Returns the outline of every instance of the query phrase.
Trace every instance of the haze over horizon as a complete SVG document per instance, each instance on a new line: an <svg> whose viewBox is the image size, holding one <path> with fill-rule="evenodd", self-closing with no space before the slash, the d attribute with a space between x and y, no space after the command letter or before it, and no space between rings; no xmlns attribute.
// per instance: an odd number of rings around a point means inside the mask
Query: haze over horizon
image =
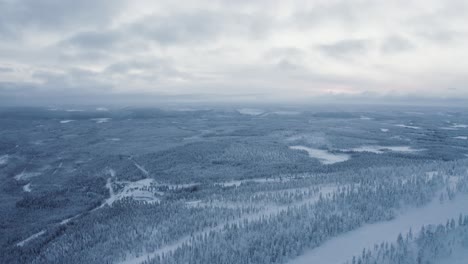
<svg viewBox="0 0 468 264"><path fill-rule="evenodd" d="M444 104L463 103L468 100L468 17L468 2L459 0L453 1L374 1L364 0L342 1L268 1L264 0L248 1L132 1L126 0L108 1L0 0L0 104L93 103L171 101L200 101L273 102L342 101L384 103L419 102Z"/></svg>

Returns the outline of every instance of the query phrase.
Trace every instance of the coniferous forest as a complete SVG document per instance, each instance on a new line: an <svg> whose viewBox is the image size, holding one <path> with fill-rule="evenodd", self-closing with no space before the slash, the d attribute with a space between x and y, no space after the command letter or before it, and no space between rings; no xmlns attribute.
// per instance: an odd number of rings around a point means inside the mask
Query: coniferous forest
<svg viewBox="0 0 468 264"><path fill-rule="evenodd" d="M427 264L452 264L468 258L468 112L462 108L398 107L351 107L345 110L332 110L328 107L302 107L258 106L248 111L237 106L209 108L110 108L83 107L79 110L64 108L1 108L0 116L0 263L35 263L133 263L157 264L168 263L268 263Z"/></svg>

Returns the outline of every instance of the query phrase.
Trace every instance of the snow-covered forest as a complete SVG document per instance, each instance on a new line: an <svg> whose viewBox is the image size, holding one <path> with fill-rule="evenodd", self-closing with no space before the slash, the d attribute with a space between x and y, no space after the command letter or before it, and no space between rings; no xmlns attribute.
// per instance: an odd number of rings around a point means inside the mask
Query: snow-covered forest
<svg viewBox="0 0 468 264"><path fill-rule="evenodd" d="M463 263L468 257L468 142L462 138L468 135L468 112L463 109L439 108L354 108L338 111L321 108L235 108L220 107L211 109L161 109L121 108L102 111L95 108L71 109L29 108L1 109L0 114L0 232L0 263L146 263L345 263L349 264L394 263Z"/></svg>

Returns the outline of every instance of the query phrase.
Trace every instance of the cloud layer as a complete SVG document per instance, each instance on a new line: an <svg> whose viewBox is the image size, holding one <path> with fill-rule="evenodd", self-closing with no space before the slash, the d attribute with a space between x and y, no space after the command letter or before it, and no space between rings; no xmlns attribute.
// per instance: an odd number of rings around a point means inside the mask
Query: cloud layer
<svg viewBox="0 0 468 264"><path fill-rule="evenodd" d="M468 98L468 2L462 0L444 1L427 0L387 1L354 0L350 1L325 0L307 1L303 0L287 1L264 0L246 1L211 0L177 1L81 0L0 0L0 97L9 98L60 97L137 94L174 96L203 95L246 98L251 95L262 100L290 100L328 96L422 96L436 98Z"/></svg>

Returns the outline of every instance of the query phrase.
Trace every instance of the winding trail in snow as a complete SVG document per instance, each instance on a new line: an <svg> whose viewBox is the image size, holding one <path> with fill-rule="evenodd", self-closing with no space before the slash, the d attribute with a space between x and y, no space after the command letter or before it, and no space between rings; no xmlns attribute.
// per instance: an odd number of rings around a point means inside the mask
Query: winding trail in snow
<svg viewBox="0 0 468 264"><path fill-rule="evenodd" d="M25 239L17 243L16 246L22 247L27 243L41 236L46 233L46 230L41 230L40 232L36 233Z"/></svg>

